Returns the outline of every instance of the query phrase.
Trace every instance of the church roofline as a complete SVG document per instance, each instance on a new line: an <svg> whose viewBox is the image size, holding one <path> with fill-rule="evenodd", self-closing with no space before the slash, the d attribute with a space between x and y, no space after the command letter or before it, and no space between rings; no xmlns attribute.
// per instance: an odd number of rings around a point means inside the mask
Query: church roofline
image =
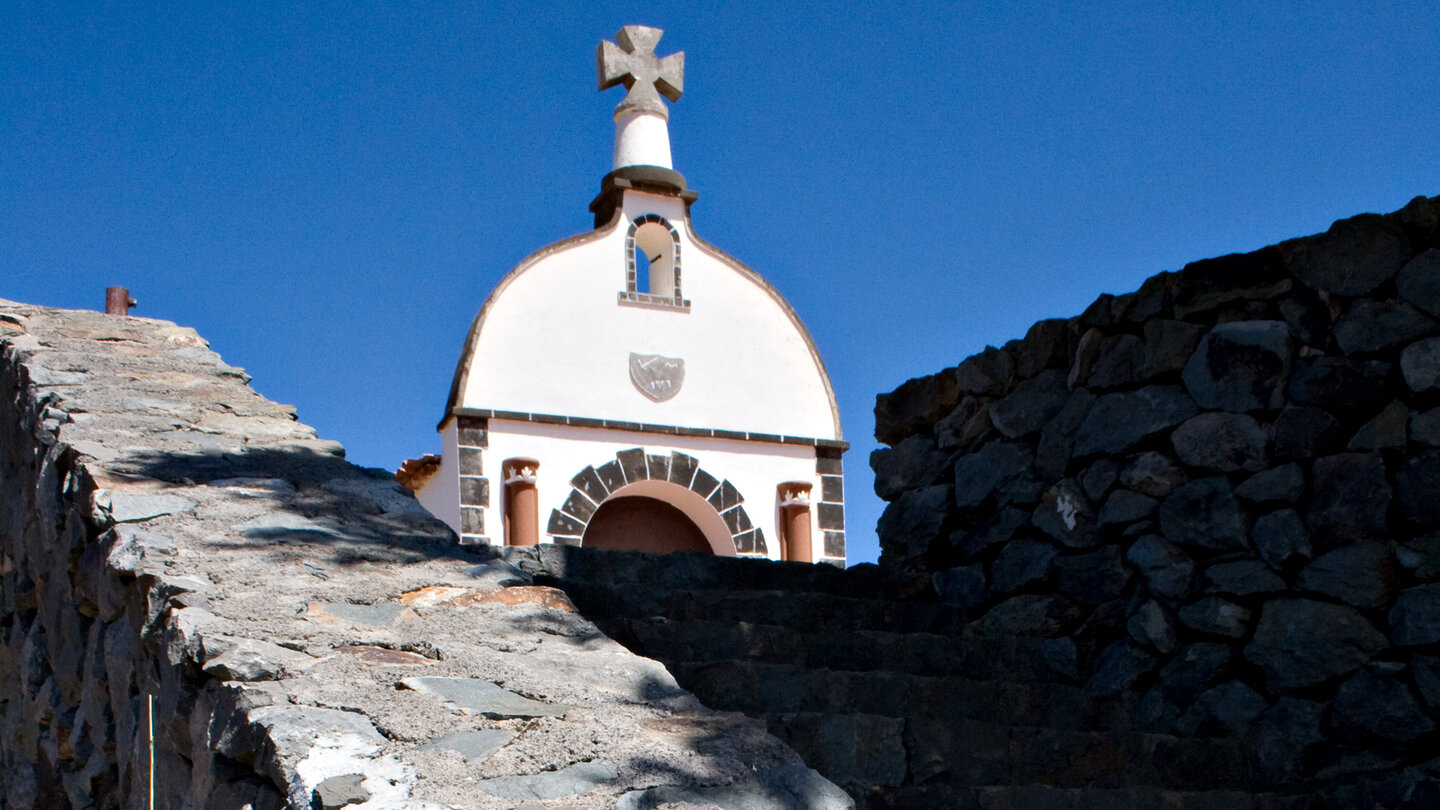
<svg viewBox="0 0 1440 810"><path fill-rule="evenodd" d="M696 428L618 420L463 407L452 407L436 429L442 429L451 417L469 417L606 429L677 436L726 439L809 446L846 451L850 445L847 441L765 433L706 428Z"/></svg>

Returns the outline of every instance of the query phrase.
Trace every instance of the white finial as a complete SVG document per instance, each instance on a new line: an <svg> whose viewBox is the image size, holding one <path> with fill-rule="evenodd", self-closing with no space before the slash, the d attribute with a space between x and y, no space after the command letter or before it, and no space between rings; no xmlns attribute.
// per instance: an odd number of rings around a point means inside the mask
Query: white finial
<svg viewBox="0 0 1440 810"><path fill-rule="evenodd" d="M668 111L660 96L676 102L683 92L684 53L680 52L660 59L653 52L663 33L660 29L638 26L625 26L616 36L619 45L603 40L597 48L597 68L600 91L622 83L629 91L614 112L617 131L613 168L618 169L625 166L650 165L673 169L667 127Z"/></svg>

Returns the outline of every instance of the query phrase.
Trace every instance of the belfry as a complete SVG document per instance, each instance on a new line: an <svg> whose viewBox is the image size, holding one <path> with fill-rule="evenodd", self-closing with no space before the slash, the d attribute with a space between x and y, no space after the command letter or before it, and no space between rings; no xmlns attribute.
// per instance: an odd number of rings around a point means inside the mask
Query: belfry
<svg viewBox="0 0 1440 810"><path fill-rule="evenodd" d="M666 101L678 101L683 91L684 53L656 57L660 29L628 25L596 50L600 90L622 84L628 92L615 111L614 163L592 204L594 230L543 248L509 271L484 303L468 332L439 427L442 452L404 465L398 476L429 510L453 527L465 544L525 545L552 543L663 553L680 550L844 565L845 553L841 429L835 396L815 345L790 305L759 274L696 236L689 212L697 197L672 165Z"/></svg>

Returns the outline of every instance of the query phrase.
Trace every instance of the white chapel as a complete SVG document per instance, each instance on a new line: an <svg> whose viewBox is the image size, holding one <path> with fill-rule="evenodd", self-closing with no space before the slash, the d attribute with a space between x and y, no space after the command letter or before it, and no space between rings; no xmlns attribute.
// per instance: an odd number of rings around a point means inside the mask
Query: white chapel
<svg viewBox="0 0 1440 810"><path fill-rule="evenodd" d="M699 238L689 212L697 197L672 165L666 102L681 98L684 53L656 57L661 30L628 25L596 51L601 91L622 84L628 92L614 113L616 132L613 167L591 205L595 229L541 249L509 272L484 302L467 335L440 425L442 453L406 463L397 476L468 544L525 545L552 543L663 553L681 551L845 564L841 426L834 393L814 343L790 306L758 273Z"/></svg>

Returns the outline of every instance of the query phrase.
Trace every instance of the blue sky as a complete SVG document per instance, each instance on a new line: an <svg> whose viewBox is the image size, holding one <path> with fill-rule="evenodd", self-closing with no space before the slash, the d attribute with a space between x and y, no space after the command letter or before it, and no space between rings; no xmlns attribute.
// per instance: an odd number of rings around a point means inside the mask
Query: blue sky
<svg viewBox="0 0 1440 810"><path fill-rule="evenodd" d="M594 45L630 22L665 28L659 52L686 51L685 97L671 109L674 163L701 196L692 213L696 232L770 278L809 326L835 383L844 421L852 563L878 554L872 528L883 506L869 493L873 395L1021 335L1037 319L1077 314L1100 293L1132 291L1145 277L1195 260L1323 230L1337 217L1397 209L1416 194L1440 195L1440 6L1435 3L779 3L325 4L3 4L0 17L0 297L61 307L100 308L106 285L129 286L142 314L195 327L267 397L297 405L303 420L346 445L354 462L383 468L439 447L435 429L466 328L494 283L530 252L590 227L587 207L609 165L617 91L595 92Z"/></svg>

